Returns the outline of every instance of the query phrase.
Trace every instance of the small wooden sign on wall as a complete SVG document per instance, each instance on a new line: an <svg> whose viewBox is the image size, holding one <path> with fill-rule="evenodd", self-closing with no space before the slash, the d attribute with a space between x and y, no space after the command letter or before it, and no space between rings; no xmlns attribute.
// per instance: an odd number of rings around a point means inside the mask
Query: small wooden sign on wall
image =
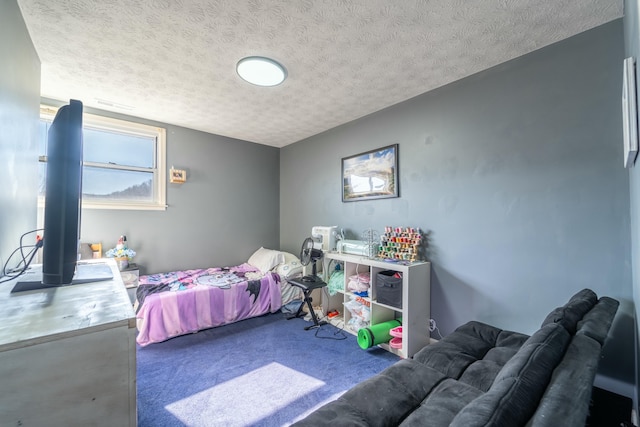
<svg viewBox="0 0 640 427"><path fill-rule="evenodd" d="M173 166L170 170L170 183L177 183L181 184L186 182L186 170L174 169Z"/></svg>

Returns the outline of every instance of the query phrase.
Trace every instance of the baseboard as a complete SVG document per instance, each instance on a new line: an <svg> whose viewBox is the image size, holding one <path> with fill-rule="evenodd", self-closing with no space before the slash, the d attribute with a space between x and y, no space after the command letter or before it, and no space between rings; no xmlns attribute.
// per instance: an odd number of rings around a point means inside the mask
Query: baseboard
<svg viewBox="0 0 640 427"><path fill-rule="evenodd" d="M635 389L634 385L620 380L598 374L597 373L594 382L594 386L617 394L623 396L627 397L633 400L634 398Z"/></svg>

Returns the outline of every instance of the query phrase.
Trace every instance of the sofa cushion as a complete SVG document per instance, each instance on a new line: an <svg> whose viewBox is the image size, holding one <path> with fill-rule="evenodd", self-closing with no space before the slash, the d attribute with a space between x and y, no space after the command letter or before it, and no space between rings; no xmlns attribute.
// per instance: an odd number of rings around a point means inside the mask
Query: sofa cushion
<svg viewBox="0 0 640 427"><path fill-rule="evenodd" d="M548 314L544 321L542 322L542 326L551 323L557 323L562 325L572 336L576 331L578 321L590 310L594 307L598 300L597 296L591 289L583 289L571 297L569 301L562 307L558 307Z"/></svg>
<svg viewBox="0 0 640 427"><path fill-rule="evenodd" d="M526 340L524 340L522 344L516 348L508 347L495 347L490 350L485 354L484 360L491 361L503 367L517 352L522 345Z"/></svg>
<svg viewBox="0 0 640 427"><path fill-rule="evenodd" d="M366 415L350 405L349 402L342 400L335 400L325 405L294 424L296 427L332 426L341 427L369 427L369 423L366 420Z"/></svg>
<svg viewBox="0 0 640 427"><path fill-rule="evenodd" d="M594 307L578 323L578 334L583 334L590 337L603 345L614 318L619 305L618 301L608 297L602 297Z"/></svg>
<svg viewBox="0 0 640 427"><path fill-rule="evenodd" d="M448 377L455 379L459 378L466 369L473 363L483 358L495 345L496 341L502 330L480 322L473 321L465 324L456 329L453 333L445 337L434 345L428 345L414 355L414 360L439 371Z"/></svg>
<svg viewBox="0 0 640 427"><path fill-rule="evenodd" d="M422 402L400 425L401 427L430 425L435 426L447 426L464 406L482 394L481 391L467 384L451 379L446 379L439 384L433 390Z"/></svg>
<svg viewBox="0 0 640 427"><path fill-rule="evenodd" d="M476 321L471 321L459 327L451 334L442 339L438 343L427 346L414 355L415 360L441 372L449 378L458 379L472 386L485 391L490 387L496 375L504 365L517 351L529 337L528 335L504 330Z"/></svg>
<svg viewBox="0 0 640 427"><path fill-rule="evenodd" d="M384 426L396 425L418 406L425 398L445 377L442 373L409 359L404 359L384 370L379 374L353 387L336 400L325 405L300 422L295 426L352 425Z"/></svg>
<svg viewBox="0 0 640 427"><path fill-rule="evenodd" d="M449 378L458 379L467 368L482 357L488 349L484 348L480 348L478 353L470 354L463 351L458 345L441 341L435 344L427 346L414 356L415 361L440 372Z"/></svg>
<svg viewBox="0 0 640 427"><path fill-rule="evenodd" d="M455 331L457 335L464 335L480 339L484 342L489 343L493 346L496 342L502 330L502 329L496 327L479 321L470 321L458 327ZM450 335L443 339L445 340L449 339Z"/></svg>
<svg viewBox="0 0 640 427"><path fill-rule="evenodd" d="M494 361L485 359L477 361L468 366L464 372L460 377L458 381L467 384L484 392L488 391L494 381L494 380L504 365L503 363L498 363Z"/></svg>
<svg viewBox="0 0 640 427"><path fill-rule="evenodd" d="M501 331L496 340L495 346L500 348L504 348L513 349L517 351L524 343L530 336L522 333L505 330Z"/></svg>
<svg viewBox="0 0 640 427"><path fill-rule="evenodd" d="M537 331L525 342L521 348L505 365L496 377L493 384L487 392L464 407L450 425L467 427L482 426L512 426L525 424L533 414L546 387L554 369L562 358L570 338L569 334L565 328L555 323L550 323Z"/></svg>

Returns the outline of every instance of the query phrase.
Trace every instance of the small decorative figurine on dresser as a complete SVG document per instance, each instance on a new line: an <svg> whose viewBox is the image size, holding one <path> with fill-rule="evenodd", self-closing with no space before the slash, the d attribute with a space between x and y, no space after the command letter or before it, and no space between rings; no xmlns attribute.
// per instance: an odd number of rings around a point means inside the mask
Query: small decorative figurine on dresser
<svg viewBox="0 0 640 427"><path fill-rule="evenodd" d="M129 266L129 262L135 257L136 253L134 250L128 248L126 242L127 241L126 236L122 235L118 240L116 247L107 251L106 254L107 257L114 258L118 266L119 270L124 270Z"/></svg>

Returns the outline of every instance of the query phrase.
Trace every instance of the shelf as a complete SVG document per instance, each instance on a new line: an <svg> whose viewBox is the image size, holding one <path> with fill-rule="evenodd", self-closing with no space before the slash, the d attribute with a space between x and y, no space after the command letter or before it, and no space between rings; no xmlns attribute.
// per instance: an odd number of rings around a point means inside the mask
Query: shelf
<svg viewBox="0 0 640 427"><path fill-rule="evenodd" d="M329 323L340 328L342 328L344 325L344 318L342 314L339 315L329 319L328 316L325 320Z"/></svg>
<svg viewBox="0 0 640 427"><path fill-rule="evenodd" d="M395 319L402 318L403 330L403 345L401 349L395 349L384 343L378 346L403 358L411 357L422 348L429 344L430 334L428 329L430 316L430 262L399 263L353 255L333 253L325 253L325 259L338 261L343 264L344 278L344 291L339 291L333 296L323 296L323 311L327 312L336 309L342 314L338 318L330 319L330 323L340 327L344 327L344 331L357 335L357 331L352 331L347 325L352 316L344 304L350 301L352 297L357 297L352 291L347 288L349 277L356 274L366 272L370 274L369 297L360 297L368 304L370 312L370 319L369 323L374 325ZM402 295L402 308L377 302L376 293L376 286L377 274L387 270L402 273L401 291Z"/></svg>
<svg viewBox="0 0 640 427"><path fill-rule="evenodd" d="M407 357L403 351L401 350L403 349L397 349L392 347L388 344L386 343L382 343L384 344L379 344L378 347L397 355L400 357L405 358Z"/></svg>
<svg viewBox="0 0 640 427"><path fill-rule="evenodd" d="M387 308L395 311L402 312L403 309L385 304L377 302L378 301L372 301L372 304L374 304L378 306Z"/></svg>

